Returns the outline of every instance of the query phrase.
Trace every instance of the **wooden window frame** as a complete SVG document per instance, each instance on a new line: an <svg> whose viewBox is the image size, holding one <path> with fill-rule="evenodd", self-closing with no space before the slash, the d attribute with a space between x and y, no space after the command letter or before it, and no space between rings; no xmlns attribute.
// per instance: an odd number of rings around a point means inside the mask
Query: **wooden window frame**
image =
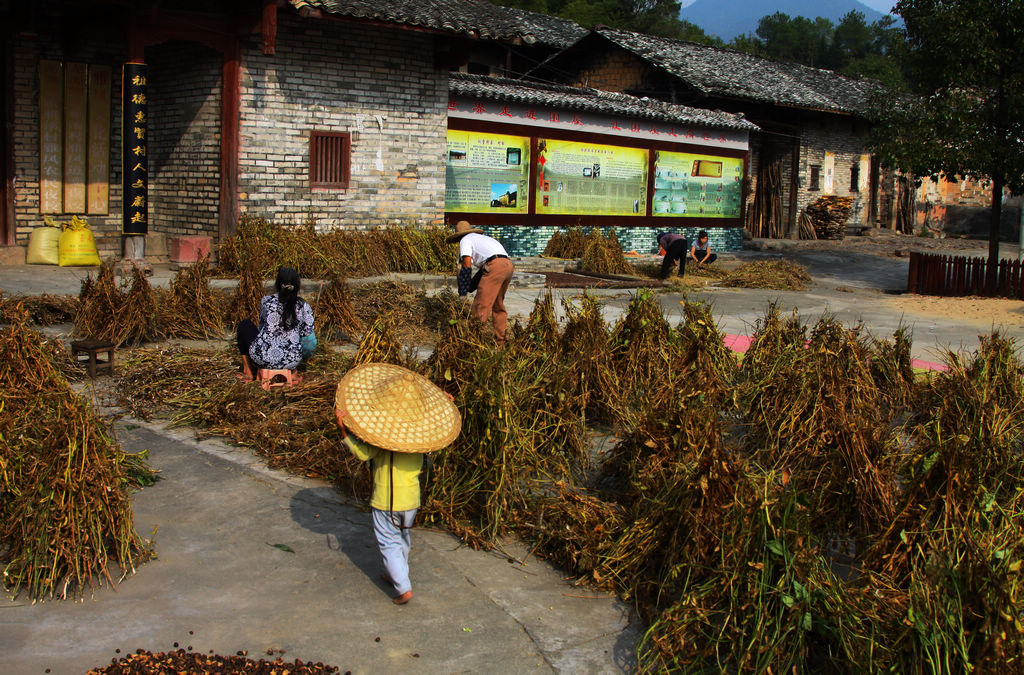
<svg viewBox="0 0 1024 675"><path fill-rule="evenodd" d="M821 165L810 165L809 170L809 182L808 191L820 191Z"/></svg>
<svg viewBox="0 0 1024 675"><path fill-rule="evenodd" d="M351 138L348 132L310 131L309 152L309 179L311 189L348 189L350 180L351 152Z"/></svg>

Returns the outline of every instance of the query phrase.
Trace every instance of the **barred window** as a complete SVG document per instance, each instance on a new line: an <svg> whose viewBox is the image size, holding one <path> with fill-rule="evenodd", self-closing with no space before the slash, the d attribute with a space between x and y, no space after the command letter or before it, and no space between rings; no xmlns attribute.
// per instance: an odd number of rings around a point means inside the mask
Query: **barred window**
<svg viewBox="0 0 1024 675"><path fill-rule="evenodd" d="M310 135L310 149L309 172L311 188L348 188L350 173L350 137L348 133L338 132L312 131Z"/></svg>

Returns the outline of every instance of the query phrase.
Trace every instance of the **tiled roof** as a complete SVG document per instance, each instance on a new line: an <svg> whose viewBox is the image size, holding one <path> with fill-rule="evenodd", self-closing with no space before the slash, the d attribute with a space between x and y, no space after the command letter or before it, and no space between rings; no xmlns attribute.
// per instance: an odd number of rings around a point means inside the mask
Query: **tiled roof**
<svg viewBox="0 0 1024 675"><path fill-rule="evenodd" d="M533 36L537 43L561 49L568 47L587 35L589 31L573 21L566 19L509 7L499 7L499 9L510 14L518 19L525 34Z"/></svg>
<svg viewBox="0 0 1024 675"><path fill-rule="evenodd" d="M449 83L451 95L462 96L599 113L618 115L650 120L715 128L753 131L759 128L738 114L701 109L623 94L600 91L594 89L542 84L508 79L458 73L451 73Z"/></svg>
<svg viewBox="0 0 1024 675"><path fill-rule="evenodd" d="M705 95L735 98L819 110L853 113L864 113L868 110L870 94L882 87L878 82L846 76L832 71L763 58L738 51L601 27L592 32L637 55L693 87Z"/></svg>
<svg viewBox="0 0 1024 675"><path fill-rule="evenodd" d="M318 10L331 15L403 25L484 39L522 41L531 44L537 42L557 47L566 47L585 35L587 31L573 22L540 14L498 6L485 0L288 0L296 10Z"/></svg>

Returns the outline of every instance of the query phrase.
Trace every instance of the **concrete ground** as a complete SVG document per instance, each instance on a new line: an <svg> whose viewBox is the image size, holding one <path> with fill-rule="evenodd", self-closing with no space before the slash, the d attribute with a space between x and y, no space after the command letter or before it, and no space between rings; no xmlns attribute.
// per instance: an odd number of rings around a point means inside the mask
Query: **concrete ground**
<svg viewBox="0 0 1024 675"><path fill-rule="evenodd" d="M146 538L156 529L157 559L142 565L114 589L102 587L80 602L50 601L33 604L21 596L0 600L0 674L82 673L133 650L167 651L176 647L229 655L245 649L250 657L319 660L355 673L552 672L616 673L633 671L639 630L626 606L605 594L567 584L562 573L514 542L497 552L472 551L444 532L415 530L412 563L415 598L408 606L395 607L383 582L368 516L324 483L269 470L247 451L213 439L196 441L190 432L125 418L117 423L118 440L126 451L148 450L163 480L133 495L136 529ZM875 335L887 338L900 324L912 328L914 357L937 360L941 348L976 349L978 336L992 327L944 319L903 317L878 299L906 289L907 260L832 250L784 253L807 266L815 281L807 292L706 288L688 295L712 303L724 333L749 335L771 301L786 313L795 309L810 323L827 311L846 324L861 322ZM78 293L86 269L0 265L0 288L7 294ZM544 293L542 268L562 268L557 262L532 259L515 261L519 273L505 301L511 314L525 317ZM623 313L635 291L600 290L608 320ZM680 293L657 294L671 322L681 319ZM405 280L435 288L455 280L402 274ZM783 253L745 252L724 254L722 264ZM173 275L171 267L156 265L151 283L165 286ZM580 290L558 289L555 298L579 296ZM1024 329L1007 330L1022 344Z"/></svg>

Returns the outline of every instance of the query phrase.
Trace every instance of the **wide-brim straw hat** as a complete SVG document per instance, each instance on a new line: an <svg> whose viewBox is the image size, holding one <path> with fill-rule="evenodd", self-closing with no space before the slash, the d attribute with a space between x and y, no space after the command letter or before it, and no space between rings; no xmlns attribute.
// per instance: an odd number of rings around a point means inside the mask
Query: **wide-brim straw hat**
<svg viewBox="0 0 1024 675"><path fill-rule="evenodd" d="M345 425L363 441L387 450L408 453L423 453L441 449L452 443L459 436L462 421L459 410L441 389L424 377L405 368L391 364L374 363L359 365L348 372L338 385L335 402L337 408L346 412Z"/></svg>
<svg viewBox="0 0 1024 675"><path fill-rule="evenodd" d="M483 230L478 228L473 228L469 222L465 220L461 220L456 223L455 232L446 238L446 243L454 243L460 240L464 236L471 233L483 234Z"/></svg>

